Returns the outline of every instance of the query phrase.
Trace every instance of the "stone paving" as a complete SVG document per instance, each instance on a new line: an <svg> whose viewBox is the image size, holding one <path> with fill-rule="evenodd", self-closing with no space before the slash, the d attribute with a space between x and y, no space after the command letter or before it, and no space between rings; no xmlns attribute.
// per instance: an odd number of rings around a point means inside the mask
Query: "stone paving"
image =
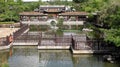
<svg viewBox="0 0 120 67"><path fill-rule="evenodd" d="M5 37L11 34L20 28L0 28L0 38L3 37Z"/></svg>

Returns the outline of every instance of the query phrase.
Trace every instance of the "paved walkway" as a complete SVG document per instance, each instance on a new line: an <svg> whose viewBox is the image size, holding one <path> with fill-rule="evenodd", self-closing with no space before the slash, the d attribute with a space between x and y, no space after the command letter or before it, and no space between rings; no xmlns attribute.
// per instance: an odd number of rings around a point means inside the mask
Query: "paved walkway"
<svg viewBox="0 0 120 67"><path fill-rule="evenodd" d="M3 37L5 37L11 34L20 28L0 28L0 38Z"/></svg>

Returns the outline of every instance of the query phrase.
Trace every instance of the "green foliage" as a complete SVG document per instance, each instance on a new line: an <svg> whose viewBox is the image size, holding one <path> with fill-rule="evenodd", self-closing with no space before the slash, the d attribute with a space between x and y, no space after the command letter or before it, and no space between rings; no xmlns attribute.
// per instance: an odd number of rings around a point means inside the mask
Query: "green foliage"
<svg viewBox="0 0 120 67"><path fill-rule="evenodd" d="M10 66L6 63L4 63L3 62L2 67L8 67Z"/></svg>
<svg viewBox="0 0 120 67"><path fill-rule="evenodd" d="M93 9L92 8L88 6L88 7L85 8L86 13L87 12L91 12Z"/></svg>
<svg viewBox="0 0 120 67"><path fill-rule="evenodd" d="M58 19L58 21L57 25L59 28L60 29L64 28L63 27L63 19Z"/></svg>
<svg viewBox="0 0 120 67"><path fill-rule="evenodd" d="M105 30L106 37L105 38L106 41L113 42L116 46L120 46L120 29L111 29L109 30Z"/></svg>
<svg viewBox="0 0 120 67"><path fill-rule="evenodd" d="M111 42L115 44L116 46L120 46L120 20L119 22L120 18L120 4L119 6L118 1L114 0L115 1L109 0L109 6L107 6L101 9L104 9L102 10L101 10L99 20L99 22L103 24L103 26L105 26L111 28L106 30L105 28L104 31L105 35L107 35L103 38L105 38L105 41Z"/></svg>
<svg viewBox="0 0 120 67"><path fill-rule="evenodd" d="M16 22L0 22L0 24L14 24Z"/></svg>
<svg viewBox="0 0 120 67"><path fill-rule="evenodd" d="M50 28L49 27L48 25L37 25L39 26L34 25L30 25L30 31L45 31Z"/></svg>
<svg viewBox="0 0 120 67"><path fill-rule="evenodd" d="M72 0L76 3L80 3L88 1L89 0Z"/></svg>
<svg viewBox="0 0 120 67"><path fill-rule="evenodd" d="M56 34L60 36L61 35L63 35L63 31L60 29L59 28L56 32Z"/></svg>
<svg viewBox="0 0 120 67"><path fill-rule="evenodd" d="M116 0L88 0L88 1L80 3L81 4L73 4L73 7L76 8L77 11L84 11L93 13L97 13L99 15L98 19L98 23L101 24L102 24L103 28L103 30L107 28L111 29L107 31L101 31L100 28L96 27L93 25L86 25L88 26L85 26L93 29L93 32L90 32L90 36L91 34L94 38L98 38L98 39L102 37L104 34L105 32L106 36L104 37L106 41L109 41L114 43L115 45L120 46L120 37L119 32L120 34L119 29L120 31L119 27L120 29L120 20L119 22L120 18L120 1ZM89 15L88 23L92 23L91 19L92 20L95 18L91 15ZM79 0L75 0L73 1L77 1Z"/></svg>
<svg viewBox="0 0 120 67"><path fill-rule="evenodd" d="M7 1L3 0L0 0L0 9L1 7L0 12L0 21L15 21L15 22L19 21L19 13L21 12L28 11L32 11L36 8L38 8L41 3L40 1L38 2L29 2L31 3L22 2L22 0L16 0L16 2L13 1L15 0L5 0Z"/></svg>
<svg viewBox="0 0 120 67"><path fill-rule="evenodd" d="M79 32L80 33L82 31L78 30L64 30L64 32L73 32L78 33Z"/></svg>
<svg viewBox="0 0 120 67"><path fill-rule="evenodd" d="M98 40L104 37L104 32L100 29L92 26L91 29L93 29L93 31L89 33L90 36L95 39L99 39Z"/></svg>

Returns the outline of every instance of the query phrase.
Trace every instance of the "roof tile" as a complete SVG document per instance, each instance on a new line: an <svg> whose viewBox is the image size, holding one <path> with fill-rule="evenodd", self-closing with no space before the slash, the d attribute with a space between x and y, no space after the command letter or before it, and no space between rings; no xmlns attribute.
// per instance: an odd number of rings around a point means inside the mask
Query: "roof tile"
<svg viewBox="0 0 120 67"><path fill-rule="evenodd" d="M67 12L59 14L60 15L88 15L88 13L86 12Z"/></svg>
<svg viewBox="0 0 120 67"><path fill-rule="evenodd" d="M21 15L47 15L39 12L22 12L18 14Z"/></svg>

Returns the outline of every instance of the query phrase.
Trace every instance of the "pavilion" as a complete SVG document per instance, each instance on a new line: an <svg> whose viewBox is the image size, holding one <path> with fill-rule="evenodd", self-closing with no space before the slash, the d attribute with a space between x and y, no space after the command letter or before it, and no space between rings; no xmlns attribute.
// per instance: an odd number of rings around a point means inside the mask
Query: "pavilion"
<svg viewBox="0 0 120 67"><path fill-rule="evenodd" d="M59 5L40 5L39 8L34 10L35 11L29 12L23 12L19 13L20 17L20 21L22 24L37 25L50 25L53 20L55 23L58 23L58 20L61 19L63 20L63 25L84 25L84 22L87 20L89 13L85 12L79 12L72 9L71 10L71 6Z"/></svg>

